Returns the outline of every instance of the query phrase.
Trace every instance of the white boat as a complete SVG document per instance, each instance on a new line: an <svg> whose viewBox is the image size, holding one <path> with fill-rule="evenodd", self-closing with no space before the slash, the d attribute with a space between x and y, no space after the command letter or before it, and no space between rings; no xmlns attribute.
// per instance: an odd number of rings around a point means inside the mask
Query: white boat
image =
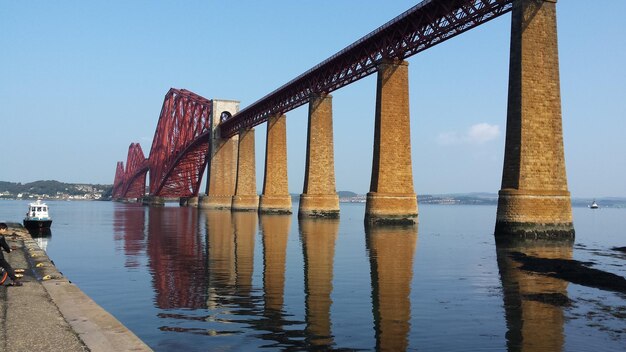
<svg viewBox="0 0 626 352"><path fill-rule="evenodd" d="M595 200L595 198L592 203L589 206L590 209L598 209L599 207Z"/></svg>
<svg viewBox="0 0 626 352"><path fill-rule="evenodd" d="M49 209L47 205L40 200L36 200L38 201L29 204L29 207L23 222L24 227L28 229L49 229L51 225L52 221L49 215Z"/></svg>

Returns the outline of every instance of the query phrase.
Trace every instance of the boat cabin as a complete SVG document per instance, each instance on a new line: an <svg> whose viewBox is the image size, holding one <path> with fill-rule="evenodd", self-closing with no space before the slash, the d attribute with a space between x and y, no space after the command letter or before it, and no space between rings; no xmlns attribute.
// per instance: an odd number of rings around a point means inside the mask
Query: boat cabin
<svg viewBox="0 0 626 352"><path fill-rule="evenodd" d="M36 203L30 203L28 211L26 215L26 217L27 217L34 220L39 219L47 219L49 218L47 205L38 200Z"/></svg>
<svg viewBox="0 0 626 352"><path fill-rule="evenodd" d="M30 230L33 229L49 229L51 225L52 221L49 215L49 209L47 205L40 200L35 201L37 202L30 203L23 222L24 226L25 227Z"/></svg>

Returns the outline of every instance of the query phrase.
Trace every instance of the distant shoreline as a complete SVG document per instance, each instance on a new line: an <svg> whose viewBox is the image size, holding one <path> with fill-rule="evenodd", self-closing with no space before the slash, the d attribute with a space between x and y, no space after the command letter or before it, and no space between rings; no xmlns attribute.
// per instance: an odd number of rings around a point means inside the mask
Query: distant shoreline
<svg viewBox="0 0 626 352"><path fill-rule="evenodd" d="M33 201L39 199L45 200L72 201L78 200L83 201L95 200L102 201L107 201L111 200L112 185L84 184L65 183L51 180L52 181L37 181L23 184L19 183L0 181L0 200L20 200ZM423 194L417 195L419 204L454 205L498 205L498 194L485 192L469 192L467 193L433 194ZM626 197L599 197L595 198L573 197L571 202L573 207L587 207L595 200L601 208L626 208ZM365 203L368 195L347 191L338 191L340 203ZM291 194L293 202L297 202L301 194Z"/></svg>

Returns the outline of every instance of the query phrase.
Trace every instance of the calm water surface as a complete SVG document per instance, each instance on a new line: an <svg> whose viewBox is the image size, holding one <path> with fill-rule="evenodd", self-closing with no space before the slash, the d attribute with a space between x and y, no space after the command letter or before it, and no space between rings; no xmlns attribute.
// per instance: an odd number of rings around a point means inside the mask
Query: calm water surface
<svg viewBox="0 0 626 352"><path fill-rule="evenodd" d="M495 206L450 206L420 205L419 227L364 228L362 204L341 204L341 220L298 220L296 216L259 216L254 213L230 213L169 206L158 208L110 202L48 202L53 219L52 237L40 241L61 272L157 351L341 350L500 351L621 351L626 345L626 295L589 287L520 269L520 263L509 253L518 252L537 257L573 259L594 262L594 268L626 276L626 256L609 248L626 245L626 209L574 209L576 243L559 245L531 241L508 248L494 244ZM20 222L27 205L26 201L0 201L0 220Z"/></svg>

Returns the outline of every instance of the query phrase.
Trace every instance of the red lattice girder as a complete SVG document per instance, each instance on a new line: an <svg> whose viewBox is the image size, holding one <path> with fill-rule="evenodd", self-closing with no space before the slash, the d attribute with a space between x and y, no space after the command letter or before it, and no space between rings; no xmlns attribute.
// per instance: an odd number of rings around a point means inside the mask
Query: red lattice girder
<svg viewBox="0 0 626 352"><path fill-rule="evenodd" d="M113 199L117 199L121 198L122 188L124 182L125 174L123 163L122 161L118 161L117 164L114 182L113 184L112 195Z"/></svg>
<svg viewBox="0 0 626 352"><path fill-rule="evenodd" d="M221 137L230 137L236 135L239 131L253 127L266 121L272 115L285 113L309 102L311 94L329 93L376 72L378 65L385 60L402 60L473 28L510 11L514 0L425 0L390 21L314 67L242 110L219 126Z"/></svg>
<svg viewBox="0 0 626 352"><path fill-rule="evenodd" d="M153 276L152 282L155 289L155 304L162 309L185 308L206 308L206 294L209 282L206 266L207 256L201 233L198 228L198 212L190 208L181 207L176 211L165 212L158 208L151 207L148 211L148 229L147 254L149 258L150 271ZM176 224L177 236L167 236L171 233L163 229L170 224Z"/></svg>
<svg viewBox="0 0 626 352"><path fill-rule="evenodd" d="M149 166L147 159L146 159L139 143L132 143L129 147L125 173L125 180L122 195L123 198L140 198L144 196L145 192L146 176Z"/></svg>
<svg viewBox="0 0 626 352"><path fill-rule="evenodd" d="M150 165L150 194L154 196L167 197L183 197L198 196L200 182L206 166L211 124L210 119L212 106L211 101L192 92L183 89L179 90L172 88L166 94L155 133L149 157Z"/></svg>

